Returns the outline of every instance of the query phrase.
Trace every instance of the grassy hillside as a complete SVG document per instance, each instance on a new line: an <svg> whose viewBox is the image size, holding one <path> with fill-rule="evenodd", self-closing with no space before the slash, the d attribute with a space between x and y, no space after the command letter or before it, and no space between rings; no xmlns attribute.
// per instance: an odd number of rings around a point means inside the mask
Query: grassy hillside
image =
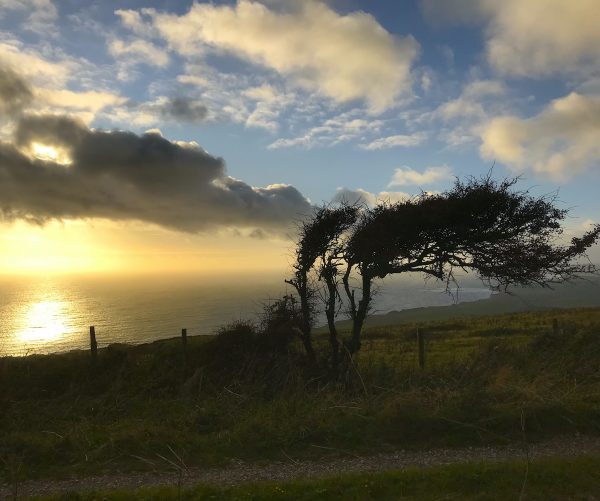
<svg viewBox="0 0 600 501"><path fill-rule="evenodd" d="M334 379L324 370L307 368L299 346L294 345L287 351L255 351L256 340L233 328L217 337L190 338L185 359L178 339L137 346L114 345L100 351L98 361L93 365L87 352L0 359L0 463L5 480L108 472L118 469L170 468L179 458L189 465L225 465L236 458L255 461L366 453L390 450L500 443L522 440L524 432L530 441L571 433L600 434L600 309L577 309L421 323L427 339L426 369L420 371L416 360L415 325L367 328L363 349L343 378ZM557 319L562 331L553 333L552 320Z"/></svg>
<svg viewBox="0 0 600 501"><path fill-rule="evenodd" d="M370 316L368 322L371 326L394 325L406 323L429 321L433 320L440 321L458 318L466 318L533 311L546 311L552 309L579 308L583 307L590 308L600 307L600 278L593 276L588 278L570 283L556 284L551 288L529 287L514 287L507 293L494 294L490 298L476 301L459 303L447 306L414 308L377 315ZM350 321L339 321L340 328L350 328Z"/></svg>

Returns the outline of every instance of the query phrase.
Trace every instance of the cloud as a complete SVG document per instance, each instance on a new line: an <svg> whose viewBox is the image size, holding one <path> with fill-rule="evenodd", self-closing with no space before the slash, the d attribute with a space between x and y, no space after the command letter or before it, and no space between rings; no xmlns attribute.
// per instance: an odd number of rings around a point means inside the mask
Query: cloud
<svg viewBox="0 0 600 501"><path fill-rule="evenodd" d="M590 65L598 70L600 59L600 3L596 0L576 0L572 1L558 0L450 0L443 2L432 0L422 0L422 6L430 19L440 22L467 23L483 23L486 28L486 56L492 67L504 74L524 76L540 76L558 73L570 73L574 71L588 71Z"/></svg>
<svg viewBox="0 0 600 501"><path fill-rule="evenodd" d="M586 96L574 92L562 98L554 100L538 115L525 119L514 116L497 117L487 123L480 131L482 142L480 151L485 158L497 160L516 170L531 168L536 172L545 174L556 180L564 180L590 168L599 166L600 148L600 96Z"/></svg>
<svg viewBox="0 0 600 501"><path fill-rule="evenodd" d="M441 166L437 166L427 167L424 172L417 171L408 167L396 168L392 178L387 187L397 186L416 185L414 186L431 184L445 180L452 179L453 175L451 170L448 166L445 165Z"/></svg>
<svg viewBox="0 0 600 501"><path fill-rule="evenodd" d="M78 110L90 113L89 120L98 112L104 108L119 105L126 102L126 98L110 92L104 91L83 91L77 92L64 89L58 89L36 88L35 95L39 103L47 105L56 109L69 110Z"/></svg>
<svg viewBox="0 0 600 501"><path fill-rule="evenodd" d="M186 97L174 97L167 100L161 107L161 113L164 118L171 118L185 122L194 122L201 121L206 118L208 111L207 107L200 102Z"/></svg>
<svg viewBox="0 0 600 501"><path fill-rule="evenodd" d="M309 116L313 120L318 114L315 110L326 109L322 99L307 93L288 89L281 78L271 78L269 83L264 75L246 73L242 74L219 71L208 65L186 63L185 73L178 76L176 81L187 86L186 93L197 97L210 111L207 119L212 122L230 122L242 124L247 127L264 129L270 132L276 132L280 126L280 116L288 109L294 109L293 121L303 116Z"/></svg>
<svg viewBox="0 0 600 501"><path fill-rule="evenodd" d="M383 191L376 194L360 188L352 190L342 187L337 189L332 201L334 203L341 203L343 202L351 204L365 204L369 206L374 206L380 202L386 202L391 203L404 201L411 198L411 195L403 192L395 192Z"/></svg>
<svg viewBox="0 0 600 501"><path fill-rule="evenodd" d="M123 131L104 131L90 129L81 122L65 116L32 115L22 117L17 124L13 144L0 142L0 210L5 219L23 219L40 222L52 219L103 218L114 220L139 220L178 230L193 232L221 226L244 227L260 227L264 229L282 229L292 220L310 212L310 203L291 185L275 184L262 188L255 188L226 174L223 160L210 155L193 143L174 143L155 133L139 135ZM69 160L61 163L50 159L59 155L34 156L35 151L60 152Z"/></svg>
<svg viewBox="0 0 600 501"><path fill-rule="evenodd" d="M486 99L493 98L503 97L507 91L505 85L501 82L494 80L476 80L467 84L458 98L446 102L439 106L434 113L438 116L445 120L471 118L484 118L487 114L484 105Z"/></svg>
<svg viewBox="0 0 600 501"><path fill-rule="evenodd" d="M33 93L27 82L11 69L0 66L0 116L5 115L12 115L20 112L25 106L29 104L33 97Z"/></svg>
<svg viewBox="0 0 600 501"><path fill-rule="evenodd" d="M25 111L34 109L38 112L70 111L87 122L91 121L97 112L107 107L123 104L127 100L116 94L106 91L73 91L66 89L60 89L35 85L31 85L24 76L18 73L10 66L4 64L0 60L0 115L5 115L9 117L15 117ZM25 62L29 61L31 56L25 56Z"/></svg>
<svg viewBox="0 0 600 501"><path fill-rule="evenodd" d="M141 39L124 41L119 39L113 39L108 42L108 49L110 54L117 59L121 59L131 64L144 64L152 66L165 67L169 62L169 57L166 51L158 47L152 43Z"/></svg>
<svg viewBox="0 0 600 501"><path fill-rule="evenodd" d="M26 19L23 23L23 27L40 35L54 34L54 23L58 17L58 12L55 6L51 0L3 0L0 4L0 18L5 11L15 11L26 14Z"/></svg>
<svg viewBox="0 0 600 501"><path fill-rule="evenodd" d="M247 117L245 123L246 127L257 127L262 128L271 132L276 132L279 127L278 119L282 110L291 104L296 96L290 94L281 92L271 85L264 83L261 85L247 88L242 91L242 95L250 100L255 102L255 108Z"/></svg>
<svg viewBox="0 0 600 501"><path fill-rule="evenodd" d="M56 87L64 86L78 68L78 64L71 60L49 61L34 51L29 50L23 47L21 43L15 40L5 40L0 43L0 63L5 66L17 72L32 86L36 85Z"/></svg>
<svg viewBox="0 0 600 501"><path fill-rule="evenodd" d="M279 138L268 146L268 149L276 149L292 147L302 147L308 149L319 146L334 146L338 144L355 140L359 140L364 141L367 134L371 134L380 130L383 125L383 121L363 118L353 118L357 115L356 111L344 113L326 120L320 125L313 127L306 131L303 135L291 138Z"/></svg>
<svg viewBox="0 0 600 501"><path fill-rule="evenodd" d="M416 133L409 135L396 135L379 138L368 143L360 145L361 148L367 150L375 150L386 149L396 147L410 147L419 145L426 139L426 135L423 133Z"/></svg>
<svg viewBox="0 0 600 501"><path fill-rule="evenodd" d="M157 119L173 120L179 122L183 122L192 123L204 121L207 117L208 113L208 109L201 101L185 96L180 96L170 97L162 96L151 102L136 106L142 113L152 115Z"/></svg>
<svg viewBox="0 0 600 501"><path fill-rule="evenodd" d="M194 3L188 12L182 16L146 11L156 29L172 48L187 58L196 59L210 52L230 54L273 71L287 78L297 86L316 91L340 103L361 99L366 101L373 112L381 112L393 105L400 94L409 92L411 85L411 65L418 53L419 46L412 37L399 38L389 33L368 13L356 12L340 15L323 2L312 0L270 7L257 1L239 0L235 6L217 6L212 4ZM120 15L134 29L138 29L143 17L129 13Z"/></svg>
<svg viewBox="0 0 600 501"><path fill-rule="evenodd" d="M125 100L124 105L111 108L102 116L114 123L141 126L145 127L156 126L163 122L186 123L190 124L197 123L215 121L215 118L203 101L187 96L159 96L153 100L140 103L130 100Z"/></svg>
<svg viewBox="0 0 600 501"><path fill-rule="evenodd" d="M128 9L118 9L113 12L119 17L122 24L134 33L141 36L148 36L150 27L143 17L143 16L155 12L154 9L144 8L139 11L140 12Z"/></svg>
<svg viewBox="0 0 600 501"><path fill-rule="evenodd" d="M432 111L423 113L419 118L441 122L437 137L452 147L460 147L467 144L474 145L479 142L479 136L478 129L480 125L491 117L506 113L506 110L513 106L515 101L504 83L498 80L482 79L477 79L466 83L457 97L445 101Z"/></svg>

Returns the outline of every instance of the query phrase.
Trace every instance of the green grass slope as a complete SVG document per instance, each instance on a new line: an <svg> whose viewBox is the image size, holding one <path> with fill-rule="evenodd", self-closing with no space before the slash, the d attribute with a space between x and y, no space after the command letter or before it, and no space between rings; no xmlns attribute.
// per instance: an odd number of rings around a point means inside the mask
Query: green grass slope
<svg viewBox="0 0 600 501"><path fill-rule="evenodd" d="M368 317L367 326L395 325L405 323L427 321L442 321L451 319L532 311L544 311L552 309L587 308L600 307L600 280L597 276L588 279L562 284L557 284L552 288L512 288L509 293L494 294L490 298L471 302L463 302L447 306L415 308L399 311L392 311L388 313ZM338 323L341 328L349 328L351 323L345 320Z"/></svg>
<svg viewBox="0 0 600 501"><path fill-rule="evenodd" d="M4 480L108 473L120 469L171 468L166 458L181 457L188 466L226 465L231 460L261 461L312 458L350 453L361 454L393 450L519 442L524 430L531 442L568 433L600 434L600 309L576 309L420 323L426 335L426 368L420 371L416 358L415 324L367 328L363 349L343 377L332 379L325 370L307 369L299 346L293 345L289 351L260 354L252 349L253 340L237 334L232 337L190 338L185 359L178 339L137 346L115 345L100 351L96 365L85 352L0 359L0 466ZM561 332L552 331L553 318L561 325ZM325 337L317 341L325 349Z"/></svg>

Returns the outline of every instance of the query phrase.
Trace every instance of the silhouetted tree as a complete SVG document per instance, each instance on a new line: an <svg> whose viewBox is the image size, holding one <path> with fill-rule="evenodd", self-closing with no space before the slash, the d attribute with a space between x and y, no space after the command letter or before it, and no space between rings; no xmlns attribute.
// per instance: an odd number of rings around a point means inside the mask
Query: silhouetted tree
<svg viewBox="0 0 600 501"><path fill-rule="evenodd" d="M346 268L343 279L353 326L348 348L351 354L360 349L361 331L372 300L372 284L375 279L398 273L413 272L426 273L440 280L452 280L455 268L474 272L493 287L507 287L513 284L537 284L543 286L570 279L581 273L593 271L593 267L574 261L599 239L600 224L579 238L573 238L567 247L555 243L562 232L561 223L568 211L554 207L554 198L532 196L528 191L513 191L516 178L497 182L489 176L482 179L471 178L463 182L457 181L450 191L437 195L424 194L405 201L392 204L381 204L362 213L350 232L345 247ZM355 270L360 278L361 298L357 301L349 280Z"/></svg>
<svg viewBox="0 0 600 501"><path fill-rule="evenodd" d="M314 221L317 232L321 236L319 244L320 250L320 263L318 267L318 279L325 281L325 312L328 324L332 363L333 367L337 368L339 361L339 343L335 319L339 296L338 287L339 268L343 262L344 252L344 242L343 237L356 221L359 213L359 206L342 203L339 207L325 207Z"/></svg>
<svg viewBox="0 0 600 501"><path fill-rule="evenodd" d="M440 238L435 231L439 229L436 219L437 207L443 199L441 195L431 196L423 195L392 204L382 203L362 213L350 233L345 248L346 269L343 278L343 283L348 301L349 313L353 324L351 337L347 345L349 352L353 353L359 350L361 331L372 301L372 283L377 278L383 278L392 273L413 272L422 272L441 278L441 254L438 242ZM351 274L356 270L359 274L361 295L357 302L354 289L350 285Z"/></svg>
<svg viewBox="0 0 600 501"><path fill-rule="evenodd" d="M300 324L301 335L308 357L314 361L315 357L311 333L313 323L315 288L311 285L310 274L319 259L318 278L324 280L326 284L326 302L325 310L330 331L330 343L332 350L333 363L337 365L339 346L335 324L335 312L338 295L337 290L338 265L343 253L340 239L343 233L355 222L358 211L358 207L343 203L339 206L335 207L324 205L315 209L314 213L311 218L301 224L296 250L296 257L294 265L294 275L292 279L286 281L296 289L300 300L301 319Z"/></svg>

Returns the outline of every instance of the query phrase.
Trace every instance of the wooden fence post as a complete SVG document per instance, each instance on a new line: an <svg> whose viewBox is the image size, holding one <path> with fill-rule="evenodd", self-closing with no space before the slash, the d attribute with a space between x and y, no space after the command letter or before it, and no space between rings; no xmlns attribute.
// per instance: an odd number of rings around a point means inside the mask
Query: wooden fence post
<svg viewBox="0 0 600 501"><path fill-rule="evenodd" d="M91 356L93 361L96 361L97 357L97 343L95 333L95 326L90 326L89 330L90 334L90 346Z"/></svg>
<svg viewBox="0 0 600 501"><path fill-rule="evenodd" d="M418 349L419 365L420 369L424 369L425 367L425 353L424 334L422 330L418 328L417 329L417 337Z"/></svg>
<svg viewBox="0 0 600 501"><path fill-rule="evenodd" d="M187 346L187 329L183 327L181 331L182 343L184 351L185 353Z"/></svg>
<svg viewBox="0 0 600 501"><path fill-rule="evenodd" d="M184 378L185 378L187 371L187 328L182 328L181 330L182 352L183 363L182 365Z"/></svg>

